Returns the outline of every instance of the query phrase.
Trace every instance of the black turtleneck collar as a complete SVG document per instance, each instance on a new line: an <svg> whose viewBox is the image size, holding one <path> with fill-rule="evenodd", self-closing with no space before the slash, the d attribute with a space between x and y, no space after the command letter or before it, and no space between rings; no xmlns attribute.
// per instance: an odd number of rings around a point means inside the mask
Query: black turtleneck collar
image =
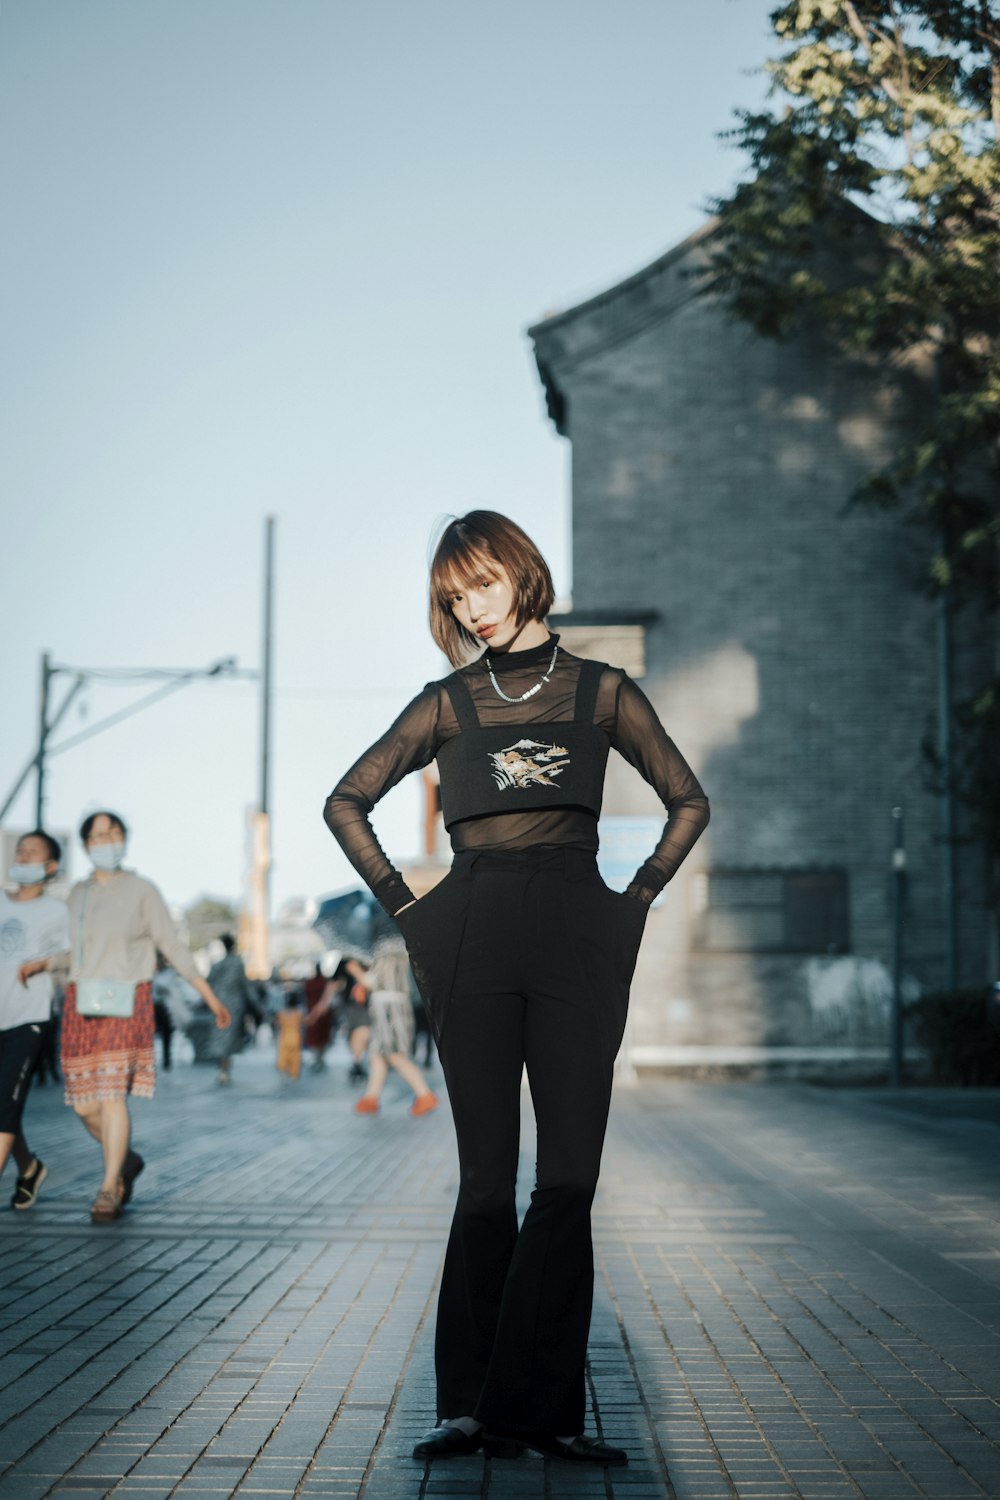
<svg viewBox="0 0 1000 1500"><path fill-rule="evenodd" d="M514 649L503 653L491 653L488 649L478 660L483 663L488 655L495 675L500 675L520 669L546 669L551 659L553 651L559 640L558 634L550 633L546 641L536 647L523 650Z"/></svg>

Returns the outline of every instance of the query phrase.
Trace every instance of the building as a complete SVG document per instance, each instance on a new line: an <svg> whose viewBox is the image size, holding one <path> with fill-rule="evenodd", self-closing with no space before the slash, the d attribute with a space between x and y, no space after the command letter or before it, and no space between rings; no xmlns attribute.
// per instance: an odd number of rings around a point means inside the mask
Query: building
<svg viewBox="0 0 1000 1500"><path fill-rule="evenodd" d="M930 790L922 741L934 729L939 681L936 612L922 587L927 541L892 515L844 509L854 486L892 452L922 399L922 371L846 361L817 334L780 342L762 339L699 288L710 224L638 274L529 330L552 421L572 445L573 609L554 623L570 648L626 666L636 674L710 795L714 817L708 832L650 917L633 993L632 1057L638 1065L760 1066L878 1071L886 1059L893 951L893 850L902 809L908 867L905 933L907 987L943 984L947 930L940 798ZM975 845L958 844L962 977L985 979L988 928ZM630 768L613 755L604 812L612 835L623 817L656 818L660 804ZM973 635L953 651L957 676L979 669L973 657L989 643Z"/></svg>

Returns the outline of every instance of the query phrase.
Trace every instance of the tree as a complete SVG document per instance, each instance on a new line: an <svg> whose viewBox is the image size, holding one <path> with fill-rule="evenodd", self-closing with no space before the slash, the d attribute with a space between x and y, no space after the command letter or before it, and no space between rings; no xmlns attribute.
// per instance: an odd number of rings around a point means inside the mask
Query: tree
<svg viewBox="0 0 1000 1500"><path fill-rule="evenodd" d="M740 112L730 137L750 156L751 176L713 206L718 218L706 290L723 294L737 314L766 336L781 338L817 324L849 355L898 363L921 361L930 375L926 415L886 466L868 476L851 499L888 508L922 524L928 533L926 585L944 607L994 617L1000 602L1000 8L995 0L791 0L770 14L780 54L766 65L781 111ZM957 753L937 768L947 786L967 802L987 846L994 901L1000 892L1000 808L996 772L1000 734L1000 683L993 670L956 709Z"/></svg>

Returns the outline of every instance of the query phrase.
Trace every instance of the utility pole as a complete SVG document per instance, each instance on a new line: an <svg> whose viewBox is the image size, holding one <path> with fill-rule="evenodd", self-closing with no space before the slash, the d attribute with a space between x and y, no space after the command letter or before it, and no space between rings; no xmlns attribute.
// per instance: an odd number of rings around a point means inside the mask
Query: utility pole
<svg viewBox="0 0 1000 1500"><path fill-rule="evenodd" d="M49 687L51 676L50 654L46 651L42 654L41 663L40 708L38 746L36 761L36 777L35 828L40 829L44 828L45 770L45 757L49 727L48 723Z"/></svg>
<svg viewBox="0 0 1000 1500"><path fill-rule="evenodd" d="M270 762L273 605L274 517L267 517L265 523L265 565L263 621L261 716L260 812L267 818L270 813Z"/></svg>
<svg viewBox="0 0 1000 1500"><path fill-rule="evenodd" d="M902 808L896 807L891 810L896 829L892 863L893 966L893 977L889 1082L892 1087L900 1087L903 1081L904 1028L903 1017L903 935L906 876L906 857L904 841L904 817Z"/></svg>
<svg viewBox="0 0 1000 1500"><path fill-rule="evenodd" d="M945 989L952 994L957 986L959 959L955 810L953 781L951 604L949 586L940 588L937 603L938 714L938 756L942 781L941 834L943 849L943 886L945 926Z"/></svg>
<svg viewBox="0 0 1000 1500"><path fill-rule="evenodd" d="M0 825L34 770L36 777L35 821L38 828L43 826L47 765L50 757L61 753L128 718L193 681L208 678L257 676L254 672L238 670L235 657L222 658L205 669L90 668L53 664L48 651L42 657L40 714L38 743L29 760L0 808ZM134 682L153 680L161 681L163 685L131 705L115 712L52 746L49 742L80 690L93 678ZM62 674L75 678L54 712L50 712L52 680Z"/></svg>
<svg viewBox="0 0 1000 1500"><path fill-rule="evenodd" d="M270 977L269 928L270 901L270 786L273 620L275 518L270 516L265 519L260 728L260 790L258 811L253 820L253 866L251 876L252 907L250 922L250 951L247 972L251 978L263 980Z"/></svg>

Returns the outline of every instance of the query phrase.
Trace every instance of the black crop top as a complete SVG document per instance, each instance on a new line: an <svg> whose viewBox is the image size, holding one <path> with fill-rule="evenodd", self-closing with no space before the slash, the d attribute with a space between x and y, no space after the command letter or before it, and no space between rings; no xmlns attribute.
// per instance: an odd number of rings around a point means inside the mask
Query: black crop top
<svg viewBox="0 0 1000 1500"><path fill-rule="evenodd" d="M437 753L443 818L448 829L468 819L523 811L574 807L599 818L610 742L607 732L593 722L596 697L604 667L603 663L585 660L578 675L572 720L560 721L557 728L532 716L533 697L520 706L520 722L483 725L462 670L442 682L462 731L444 742Z"/></svg>
<svg viewBox="0 0 1000 1500"><path fill-rule="evenodd" d="M709 805L702 788L639 687L621 669L581 660L560 649L551 678L527 703L508 703L495 692L481 659L446 679L428 684L375 745L365 752L329 795L323 817L356 870L390 915L415 898L385 855L368 820L376 803L408 774L439 758L444 812L454 850L523 848L545 845L597 850L600 790L595 773L595 751L602 781L607 748L615 748L658 793L669 815L659 843L628 886L628 895L649 902L666 885L709 822ZM542 646L492 657L493 673L511 698L537 683L549 664L556 636ZM564 780L571 766L555 753L571 735L585 753L575 755L580 774ZM469 762L467 750L493 774L474 784L454 767ZM520 769L525 760L559 789L533 790L531 772ZM518 793L516 802L504 796L512 776ZM456 676L462 680L453 697L449 689ZM578 722L581 703L588 722ZM521 740L535 741L535 747L518 745Z"/></svg>

